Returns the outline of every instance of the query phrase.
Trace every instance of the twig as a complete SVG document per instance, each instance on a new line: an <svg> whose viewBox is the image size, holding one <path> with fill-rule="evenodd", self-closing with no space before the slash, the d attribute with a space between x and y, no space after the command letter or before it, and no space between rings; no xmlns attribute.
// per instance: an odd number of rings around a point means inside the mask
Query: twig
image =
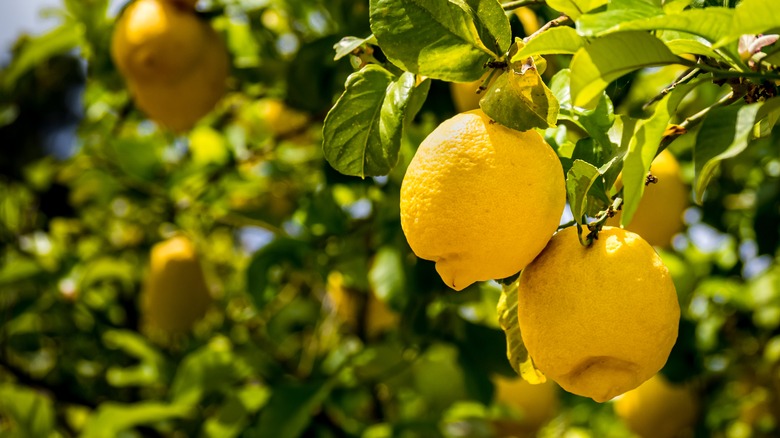
<svg viewBox="0 0 780 438"><path fill-rule="evenodd" d="M516 0L501 4L503 8L506 11L512 10L527 6L539 4L544 4L546 0Z"/></svg>
<svg viewBox="0 0 780 438"><path fill-rule="evenodd" d="M663 138L657 150L656 155L657 156L664 150L678 137L682 135L701 122L708 113L715 108L729 105L740 100L745 95L740 93L735 93L732 91L726 95L714 104L703 109L697 113L687 118L679 124L679 129L677 129L672 133Z"/></svg>
<svg viewBox="0 0 780 438"><path fill-rule="evenodd" d="M701 62L692 62L683 58L680 58L678 63L690 67L695 67L712 74L714 78L748 78L774 80L780 80L780 75L767 72L745 71L723 70Z"/></svg>
<svg viewBox="0 0 780 438"><path fill-rule="evenodd" d="M702 73L701 69L697 67L690 67L684 72L673 82L665 88L657 95L643 105L642 109L645 110L654 103L660 100L676 88L680 84L686 83L697 76Z"/></svg>
<svg viewBox="0 0 780 438"><path fill-rule="evenodd" d="M562 15L546 23L535 32L528 37L524 38L524 42L528 42L550 28L572 23L572 20L566 15Z"/></svg>

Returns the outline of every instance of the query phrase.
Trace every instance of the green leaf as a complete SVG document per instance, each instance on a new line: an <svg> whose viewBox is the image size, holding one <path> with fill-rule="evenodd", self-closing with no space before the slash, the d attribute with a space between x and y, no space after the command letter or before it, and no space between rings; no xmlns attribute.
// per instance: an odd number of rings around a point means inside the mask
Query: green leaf
<svg viewBox="0 0 780 438"><path fill-rule="evenodd" d="M5 417L11 420L12 427L10 436L29 437L48 437L54 431L55 419L53 401L32 389L3 382L0 386L0 412ZM7 432L7 429L2 429Z"/></svg>
<svg viewBox="0 0 780 438"><path fill-rule="evenodd" d="M743 35L755 35L768 33L774 30L780 30L780 8L775 0L742 0L735 8L732 22L730 28L730 33L719 40L714 47L721 47L732 41L737 39Z"/></svg>
<svg viewBox="0 0 780 438"><path fill-rule="evenodd" d="M778 50L773 51L763 58L762 57L762 62L764 62L768 64L776 66L780 65L780 49L776 49Z"/></svg>
<svg viewBox="0 0 780 438"><path fill-rule="evenodd" d="M673 40L665 41L665 43L672 53L679 56L680 55L688 54L699 55L717 59L722 59L722 56L716 52L709 46L699 41L692 39L675 39Z"/></svg>
<svg viewBox="0 0 780 438"><path fill-rule="evenodd" d="M193 406L197 405L205 394L215 391L232 392L234 384L248 376L251 371L242 358L234 354L228 340L221 338L217 338L205 346L191 353L183 359L174 377L170 392L172 403Z"/></svg>
<svg viewBox="0 0 780 438"><path fill-rule="evenodd" d="M512 57L511 62L521 62L526 58L536 55L553 54L573 54L585 44L585 41L573 28L564 26L548 29L529 41Z"/></svg>
<svg viewBox="0 0 780 438"><path fill-rule="evenodd" d="M468 82L476 80L484 74L483 65L490 59L500 59L509 48L511 41L511 31L508 20L498 0L371 0L370 5L370 16L371 28L385 55L395 64L406 70L423 76L455 82Z"/></svg>
<svg viewBox="0 0 780 438"><path fill-rule="evenodd" d="M591 10L604 5L608 3L608 0L547 0L546 2L548 6L566 15L575 20L583 14Z"/></svg>
<svg viewBox="0 0 780 438"><path fill-rule="evenodd" d="M401 254L397 248L388 245L382 247L375 256L368 273L368 277L371 288L379 299L388 303L392 303L394 308L403 309L408 299L406 294L405 281L405 273Z"/></svg>
<svg viewBox="0 0 780 438"><path fill-rule="evenodd" d="M82 40L83 34L83 28L79 26L72 25L68 26L61 26L43 35L33 38L25 43L21 51L14 58L14 62L0 76L3 81L3 87L7 90L13 89L17 81L23 74L41 64L47 59L55 55L67 52L77 47Z"/></svg>
<svg viewBox="0 0 780 438"><path fill-rule="evenodd" d="M163 355L148 343L147 339L135 332L127 330L108 330L103 335L103 343L110 349L117 349L141 361L140 364L124 367L114 365L109 367L106 374L108 383L117 387L140 386L151 386L160 383L161 370L164 362Z"/></svg>
<svg viewBox="0 0 780 438"><path fill-rule="evenodd" d="M612 0L609 4L606 12L583 15L576 20L576 26L579 33L586 36L590 36L597 35L619 24L656 16L662 14L663 10L659 6L654 0Z"/></svg>
<svg viewBox="0 0 780 438"><path fill-rule="evenodd" d="M610 82L636 69L659 65L676 63L680 60L670 51L662 41L647 33L639 31L614 33L598 39L577 51L571 62L571 93L574 105L585 107L593 104L595 100Z"/></svg>
<svg viewBox="0 0 780 438"><path fill-rule="evenodd" d="M546 128L555 126L557 120L559 105L557 100L550 89L544 83L536 69L533 65L527 67L523 73L521 69L515 70L514 64L508 72L503 73L493 83L480 101L480 106L488 116L505 126L520 131L524 131L535 128Z"/></svg>
<svg viewBox="0 0 780 438"><path fill-rule="evenodd" d="M638 123L629 143L628 150L623 163L623 202L621 224L625 226L629 224L640 202L645 186L646 175L656 154L664 133L672 116L676 113L677 108L684 97L699 84L697 83L689 83L677 87L657 104L651 117Z"/></svg>
<svg viewBox="0 0 780 438"><path fill-rule="evenodd" d="M598 29L594 34L599 35L623 31L638 30L675 30L700 36L711 42L717 41L729 32L731 24L733 10L719 7L713 7L704 9L691 9L675 14L666 15L662 14L652 17L620 22L610 27L604 27L604 22L599 20L599 16L604 14L596 14L591 16L583 17L582 21L586 22L583 26L588 25L591 31ZM593 24L589 24L591 20Z"/></svg>
<svg viewBox="0 0 780 438"><path fill-rule="evenodd" d="M346 89L326 118L323 130L324 141L323 146L325 157L331 166L343 174L362 177L386 175L397 163L406 109L415 86L415 76L407 72L397 78L382 67L375 65L369 65L358 72L351 74L347 80Z"/></svg>
<svg viewBox="0 0 780 438"><path fill-rule="evenodd" d="M587 207L587 201L588 193L593 185L600 176L598 168L582 160L576 159L566 175L566 186L567 196L575 221L581 225L585 224L584 218Z"/></svg>
<svg viewBox="0 0 780 438"><path fill-rule="evenodd" d="M518 318L518 281L514 281L509 285L504 285L497 306L497 311L499 319L499 323L506 336L507 346L507 357L512 367L522 378L531 383L537 384L545 382L546 378L542 372L535 368L533 361L528 352L524 344L520 330Z"/></svg>
<svg viewBox="0 0 780 438"><path fill-rule="evenodd" d="M277 238L255 253L247 269L247 291L253 299L255 304L258 308L262 308L274 297L266 290L268 283L268 270L274 266L283 266L288 269L291 267L300 268L304 266L306 255L310 248L306 242L290 238Z"/></svg>
<svg viewBox="0 0 780 438"><path fill-rule="evenodd" d="M119 433L139 425L145 425L167 420L186 417L191 414L190 407L179 405L170 405L163 403L150 401L133 404L126 404L111 402L102 403L89 419L82 433L81 438L99 438L118 435Z"/></svg>
<svg viewBox="0 0 780 438"><path fill-rule="evenodd" d="M133 138L122 138L110 142L110 149L113 155L113 161L126 173L131 176L144 181L152 181L158 173L162 165L160 151L156 146L156 144L140 137Z"/></svg>
<svg viewBox="0 0 780 438"><path fill-rule="evenodd" d="M694 190L696 203L701 203L705 189L712 178L718 165L722 160L734 157L746 149L752 137L754 124L766 114L780 107L780 98L774 98L767 101L747 105L722 107L714 109L707 114L698 133L694 153L694 161L695 173Z"/></svg>
<svg viewBox="0 0 780 438"><path fill-rule="evenodd" d="M336 43L333 47L336 53L333 60L338 60L351 54L355 49L368 44L376 44L376 39L373 34L365 38L359 38L351 36L344 37Z"/></svg>
<svg viewBox="0 0 780 438"><path fill-rule="evenodd" d="M295 438L300 436L311 421L314 412L323 402L331 391L333 384L328 381L310 382L304 384L292 383L274 387L272 395L266 406L261 412L255 427L246 432L246 436L254 437Z"/></svg>
<svg viewBox="0 0 780 438"><path fill-rule="evenodd" d="M756 126L755 124L753 135L755 139L771 136L773 128L775 127L780 119L780 105L777 98L774 98L764 102L764 103L756 116Z"/></svg>

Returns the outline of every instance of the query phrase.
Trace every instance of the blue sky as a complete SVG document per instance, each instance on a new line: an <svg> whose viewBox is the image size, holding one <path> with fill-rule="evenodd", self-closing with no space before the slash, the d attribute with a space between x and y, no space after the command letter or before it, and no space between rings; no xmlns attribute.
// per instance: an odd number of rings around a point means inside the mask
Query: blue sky
<svg viewBox="0 0 780 438"><path fill-rule="evenodd" d="M0 63L4 62L9 55L10 48L19 35L24 32L35 35L42 33L58 24L58 20L54 18L43 18L40 13L44 8L61 7L61 0L0 0ZM126 0L111 0L115 11L117 5L123 4Z"/></svg>

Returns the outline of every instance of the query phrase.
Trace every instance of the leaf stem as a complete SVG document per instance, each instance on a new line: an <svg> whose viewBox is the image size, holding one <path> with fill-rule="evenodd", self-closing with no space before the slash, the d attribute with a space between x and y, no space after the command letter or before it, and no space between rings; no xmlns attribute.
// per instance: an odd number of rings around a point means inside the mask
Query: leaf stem
<svg viewBox="0 0 780 438"><path fill-rule="evenodd" d="M502 8L506 11L508 11L516 9L527 6L539 4L545 4L545 0L516 0L510 1L502 4Z"/></svg>

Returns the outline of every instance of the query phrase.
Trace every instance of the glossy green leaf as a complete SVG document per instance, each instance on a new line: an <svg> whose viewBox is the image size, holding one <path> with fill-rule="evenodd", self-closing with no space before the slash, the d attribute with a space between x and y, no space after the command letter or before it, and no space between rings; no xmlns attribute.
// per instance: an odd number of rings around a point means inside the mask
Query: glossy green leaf
<svg viewBox="0 0 780 438"><path fill-rule="evenodd" d="M780 107L780 98L774 98L768 101L739 106L731 106L715 109L709 112L702 123L701 128L697 136L694 152L695 177L694 186L695 199L698 204L702 202L705 189L713 177L718 165L722 160L735 157L746 149L752 137L755 123L762 118L762 114L775 110ZM764 111L759 113L765 105Z"/></svg>
<svg viewBox="0 0 780 438"><path fill-rule="evenodd" d="M10 436L25 437L48 437L54 430L55 418L54 405L51 399L34 390L9 383L1 383L0 388L0 413L4 417L11 420L11 431L5 428L1 429Z"/></svg>
<svg viewBox="0 0 780 438"><path fill-rule="evenodd" d="M769 33L772 31L776 31L780 32L780 9L776 0L742 0L734 9L733 21L731 23L730 32L715 44L716 47L721 47L728 43L737 39L743 35L755 35Z"/></svg>
<svg viewBox="0 0 780 438"><path fill-rule="evenodd" d="M509 48L511 41L511 32L508 20L498 0L371 0L370 5L371 28L385 55L395 64L410 72L446 81L465 82L476 80L482 75L484 63L491 59L500 59Z"/></svg>
<svg viewBox="0 0 780 438"><path fill-rule="evenodd" d="M605 31L622 23L630 22L660 15L664 12L654 0L613 0L609 2L607 10L603 12L583 15L577 19L576 24L577 29L580 34L588 36L597 35Z"/></svg>
<svg viewBox="0 0 780 438"><path fill-rule="evenodd" d="M645 187L646 176L652 162L655 157L664 133L679 104L686 95L698 85L694 83L689 83L677 87L674 91L658 102L651 117L638 123L629 144L623 165L623 203L621 221L622 226L628 225L637 209Z"/></svg>
<svg viewBox="0 0 780 438"><path fill-rule="evenodd" d="M140 425L147 425L167 420L186 417L192 414L189 406L171 405L158 402L148 401L134 404L127 404L111 402L102 403L92 415L86 425L81 436L85 438L101 438L109 436L117 436L119 433Z"/></svg>
<svg viewBox="0 0 780 438"><path fill-rule="evenodd" d="M608 0L547 0L547 5L552 8L576 20L581 15L591 10L608 3Z"/></svg>
<svg viewBox="0 0 780 438"><path fill-rule="evenodd" d="M719 7L713 7L704 9L690 9L676 14L662 15L634 20L619 22L610 27L600 29L593 33L599 35L623 31L638 30L675 30L700 36L711 42L717 41L729 32L731 24L733 10ZM591 30L596 29L605 23L599 21L599 14L588 16L587 20L592 20L594 24L590 26ZM584 22L587 17L583 17Z"/></svg>
<svg viewBox="0 0 780 438"><path fill-rule="evenodd" d="M505 126L520 131L524 131L535 128L546 128L555 126L557 119L559 107L558 101L543 81L535 67L529 67L523 73L514 66L510 70L502 74L493 82L480 102L481 109L490 117Z"/></svg>
<svg viewBox="0 0 780 438"><path fill-rule="evenodd" d="M359 38L350 36L344 37L336 43L333 47L336 53L334 56L334 60L338 60L351 54L356 49L367 44L376 44L376 38L371 34L369 37L363 38Z"/></svg>
<svg viewBox="0 0 780 438"><path fill-rule="evenodd" d="M528 352L523 342L520 330L518 318L518 281L514 281L510 285L502 286L502 292L497 305L497 311L499 319L499 323L506 336L507 346L507 357L512 367L522 378L531 383L542 383L546 381L546 377L534 366L533 361Z"/></svg>
<svg viewBox="0 0 780 438"><path fill-rule="evenodd" d="M722 56L709 46L699 41L692 39L675 39L673 40L665 41L665 43L672 53L679 56L680 55L691 54L704 56L716 59L722 59Z"/></svg>
<svg viewBox="0 0 780 438"><path fill-rule="evenodd" d="M555 27L545 31L529 41L512 57L511 62L521 62L526 58L536 55L555 54L573 54L585 44L585 40L572 28L563 26L564 27Z"/></svg>
<svg viewBox="0 0 780 438"><path fill-rule="evenodd" d="M601 176L598 169L593 165L582 160L576 159L567 173L566 178L566 184L567 198L570 205L575 220L581 225L585 224L584 216L587 208L587 201L588 193L598 178Z"/></svg>
<svg viewBox="0 0 780 438"><path fill-rule="evenodd" d="M592 43L581 48L574 56L571 63L571 93L574 105L584 107L593 105L595 100L610 82L632 71L646 67L675 63L679 60L666 46L663 42L648 33L636 31L611 34L597 39Z"/></svg>
<svg viewBox="0 0 780 438"><path fill-rule="evenodd" d="M323 129L324 142L323 147L325 157L331 166L343 174L362 177L386 175L397 163L406 109L415 88L415 76L407 72L397 78L382 67L375 65L369 65L348 77L345 91L328 114Z"/></svg>

